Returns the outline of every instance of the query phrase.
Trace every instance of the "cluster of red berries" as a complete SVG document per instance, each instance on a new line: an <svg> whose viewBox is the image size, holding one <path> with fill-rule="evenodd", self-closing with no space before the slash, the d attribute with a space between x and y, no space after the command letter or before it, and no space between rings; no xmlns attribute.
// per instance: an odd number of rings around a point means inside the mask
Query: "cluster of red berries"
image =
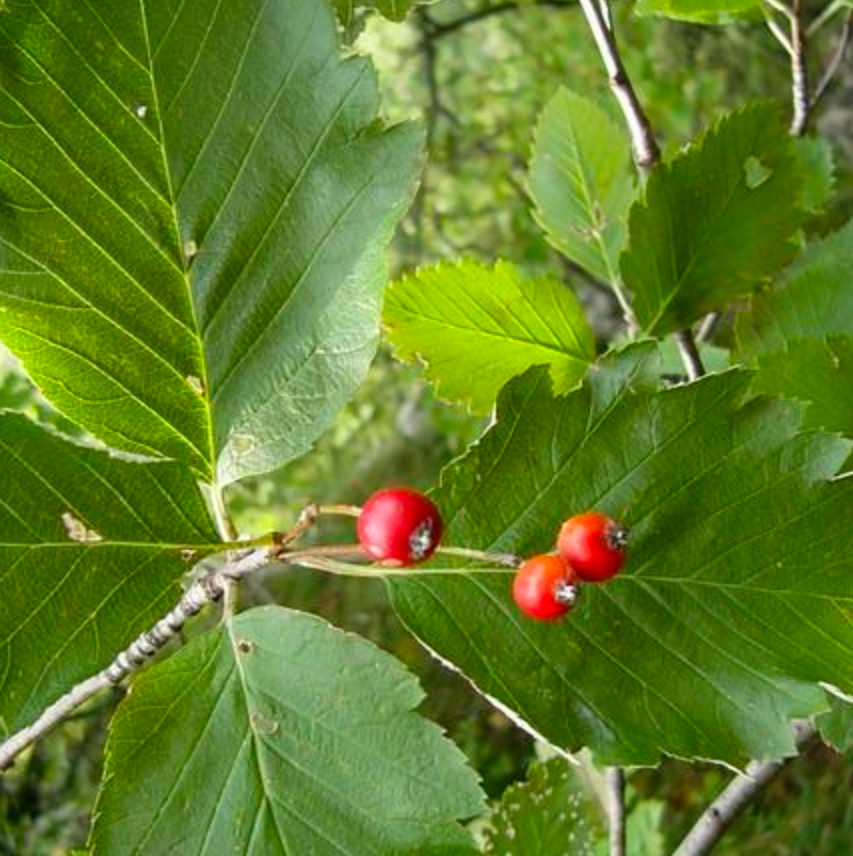
<svg viewBox="0 0 853 856"><path fill-rule="evenodd" d="M523 562L518 569L512 587L513 599L525 614L540 621L556 619L568 612L576 602L581 582L600 583L614 576L624 564L629 530L602 513L591 511L569 518L560 528L554 553L538 555ZM426 497L416 491L404 488L388 488L374 493L363 506L358 521L358 536L361 547L376 561L403 566L416 564L430 558L440 543L442 523L438 508Z"/></svg>
<svg viewBox="0 0 853 856"><path fill-rule="evenodd" d="M513 583L513 597L520 609L530 617L540 620L553 620L567 613L576 604L580 581L599 583L611 578L620 570L625 560L628 535L627 529L601 513L591 511L569 518L562 526L558 535L555 553L538 555L524 562L518 570Z"/></svg>

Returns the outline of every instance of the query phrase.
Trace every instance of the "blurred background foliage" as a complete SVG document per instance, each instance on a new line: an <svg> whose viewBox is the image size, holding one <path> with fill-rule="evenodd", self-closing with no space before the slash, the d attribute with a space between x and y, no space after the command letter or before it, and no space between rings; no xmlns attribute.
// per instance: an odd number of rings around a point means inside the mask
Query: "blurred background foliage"
<svg viewBox="0 0 853 856"><path fill-rule="evenodd" d="M388 119L424 116L429 151L420 190L393 247L391 274L446 258L509 259L531 274L549 273L577 291L602 344L613 335L618 315L608 290L573 268L548 246L530 213L524 182L532 129L542 108L560 84L598 98L604 110L613 111L604 75L577 5L561 0L447 0L414 10L403 24L391 23L371 13L356 14L343 35L353 50L372 55L379 71ZM424 489L436 484L442 467L474 441L484 427L482 420L437 401L416 367L400 365L384 347L362 389L311 454L282 471L235 486L228 497L240 533L256 535L288 526L308 501L358 503L379 486L401 483ZM789 98L788 59L760 20L716 28L635 17L629 3L617 0L614 12L624 59L666 150L676 150L723 111L756 97ZM389 608L382 583L276 570L255 581L243 594L245 604L274 601L320 613L339 625L365 635L409 665L419 675L429 696L422 711L443 725L481 773L488 794L497 799L512 782L522 779L535 751L530 738L472 691L464 680L435 663L402 628ZM85 841L87 814L97 788L104 728L116 699L108 698L86 708L0 781L0 856L61 854ZM853 834L853 759L818 746L789 766L723 841L717 852L730 856L830 856L849 852ZM724 770L666 761L658 769L632 774L632 805L646 817L662 818L658 831L668 853L730 775ZM852 214L853 71L849 68L827 100L817 125L834 147L838 196L814 228L824 231ZM0 407L21 410L64 431L75 430L38 396L11 358L0 358ZM311 537L336 542L354 539L352 521L325 523ZM812 43L814 67L833 50L839 27L828 26ZM663 801L663 812L644 811L649 800ZM809 0L810 17L824 7Z"/></svg>

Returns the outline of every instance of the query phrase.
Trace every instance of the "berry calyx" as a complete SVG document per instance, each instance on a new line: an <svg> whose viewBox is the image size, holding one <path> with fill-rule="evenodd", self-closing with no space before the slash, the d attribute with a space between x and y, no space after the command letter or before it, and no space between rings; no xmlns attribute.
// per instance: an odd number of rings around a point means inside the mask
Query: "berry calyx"
<svg viewBox="0 0 853 856"><path fill-rule="evenodd" d="M587 512L572 517L565 521L560 530L557 541L557 551L574 569L581 580L592 582L601 582L614 576L622 567L625 561L629 530L605 515L598 512Z"/></svg>
<svg viewBox="0 0 853 856"><path fill-rule="evenodd" d="M442 529L442 522L438 508L425 496L416 491L404 488L387 488L374 493L364 505L358 520L357 532L360 544L374 559L406 565L417 563L428 559L439 545Z"/></svg>
<svg viewBox="0 0 853 856"><path fill-rule="evenodd" d="M578 593L577 578L571 566L559 555L545 554L536 556L524 562L518 570L513 583L512 594L516 603L525 614L539 620L552 620L560 617L568 612L576 602Z"/></svg>

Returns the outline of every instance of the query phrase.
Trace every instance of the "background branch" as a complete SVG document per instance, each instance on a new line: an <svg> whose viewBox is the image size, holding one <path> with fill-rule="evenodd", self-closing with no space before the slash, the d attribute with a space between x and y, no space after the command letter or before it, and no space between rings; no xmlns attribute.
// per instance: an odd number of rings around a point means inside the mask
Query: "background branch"
<svg viewBox="0 0 853 856"><path fill-rule="evenodd" d="M788 763L789 759L784 761L751 761L744 773L738 774L706 810L676 850L672 856L704 856L709 853L732 824L757 797L763 789ZM795 742L799 752L805 745L816 738L816 731L809 722L796 722L794 726Z"/></svg>
<svg viewBox="0 0 853 856"><path fill-rule="evenodd" d="M626 856L625 793L625 777L624 770L619 767L608 767L605 771L605 783L607 795L607 808L609 824L609 856Z"/></svg>

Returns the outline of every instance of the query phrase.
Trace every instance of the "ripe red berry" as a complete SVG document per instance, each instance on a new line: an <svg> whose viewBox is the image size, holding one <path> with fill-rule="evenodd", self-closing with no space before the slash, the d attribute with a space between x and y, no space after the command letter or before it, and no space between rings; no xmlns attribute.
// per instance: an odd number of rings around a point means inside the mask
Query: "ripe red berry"
<svg viewBox="0 0 853 856"><path fill-rule="evenodd" d="M575 603L577 596L576 576L573 570L560 556L549 554L536 556L524 562L518 570L513 583L513 598L521 610L530 617L540 620L550 620L558 618L568 612Z"/></svg>
<svg viewBox="0 0 853 856"><path fill-rule="evenodd" d="M429 558L439 544L442 528L439 510L427 497L415 491L403 488L388 488L374 493L364 505L358 520L358 536L361 546L375 559L381 561L389 560L405 565L416 563Z"/></svg>
<svg viewBox="0 0 853 856"><path fill-rule="evenodd" d="M587 512L568 519L561 527L557 541L557 551L572 566L581 580L592 582L601 582L614 576L624 564L628 537L628 529L599 512Z"/></svg>

